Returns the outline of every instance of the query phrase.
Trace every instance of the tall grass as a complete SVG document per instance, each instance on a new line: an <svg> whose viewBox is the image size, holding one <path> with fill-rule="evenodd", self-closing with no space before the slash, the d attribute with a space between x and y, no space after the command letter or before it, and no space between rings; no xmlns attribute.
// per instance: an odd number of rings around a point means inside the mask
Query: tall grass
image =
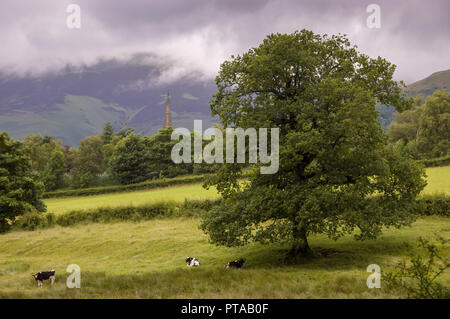
<svg viewBox="0 0 450 319"><path fill-rule="evenodd" d="M205 191L199 183L155 190L82 197L46 200L50 211L55 212L53 223L59 218L68 210L78 210L66 220L71 227L55 227L31 231L15 231L0 235L0 298L383 298L394 298L401 297L386 290L383 283L381 289L368 289L366 285L367 274L366 269L369 264L378 264L383 272L392 268L401 259L417 248L404 246L403 242L414 243L420 236L432 239L435 232L445 238L450 237L450 219L439 216L424 216L408 228L386 230L378 240L356 241L350 234L335 242L323 236L310 237L310 244L320 257L312 259L300 259L295 263L287 262L284 258L288 247L280 244L261 245L257 244L233 248L213 246L198 228L199 220L197 215L200 208L193 202L183 203L186 198L214 199L218 197L215 190ZM136 218L135 222L121 222L119 213L116 223L71 223L88 216L86 210L107 206L114 212L122 212L129 219L128 211L139 204L173 210L169 218L158 218L161 214L151 215L152 219ZM427 169L429 185L424 193L449 192L449 178L450 167ZM64 283L68 275L65 271L68 264L78 264L82 271L82 289L68 289ZM46 282L43 289L38 289L30 273L51 269L57 270L57 283L52 287ZM245 256L247 262L242 270L224 270L223 265L228 261ZM202 266L195 269L187 268L184 262L187 255L198 257ZM178 214L174 208L184 204L185 214ZM105 214L92 214L89 218L110 218ZM444 284L450 284L450 274L444 274ZM165 204L160 202L171 198L176 200ZM111 209L122 205L123 210Z"/></svg>
<svg viewBox="0 0 450 319"><path fill-rule="evenodd" d="M399 230L388 230L377 240L357 241L351 235L334 242L323 236L313 236L310 240L312 248L323 255L314 259L300 259L294 264L285 261L284 257L288 247L275 244L267 245L253 244L243 247L230 248L211 245L206 237L198 228L199 219L195 218L180 218L156 219L134 223L92 224L75 226L67 228L58 227L30 232L18 231L0 235L0 298L18 297L31 298L382 298L398 298L385 289L382 281L382 289L368 289L366 285L367 276L366 267L374 263L380 265L382 272L391 269L399 259L404 258L416 247L405 247L402 242L414 243L419 236L430 237L435 231L446 237L450 236L450 222L446 218L430 216L419 220L413 227ZM52 287L46 281L43 289L38 289L30 273L52 268L56 270L56 284ZM81 268L81 289L67 289L65 283L68 275L65 271L68 264L78 264ZM242 270L222 269L225 262L245 256L247 262ZM197 257L202 265L196 269L187 268L184 262L187 255ZM450 276L446 273L443 279L446 284L450 283Z"/></svg>

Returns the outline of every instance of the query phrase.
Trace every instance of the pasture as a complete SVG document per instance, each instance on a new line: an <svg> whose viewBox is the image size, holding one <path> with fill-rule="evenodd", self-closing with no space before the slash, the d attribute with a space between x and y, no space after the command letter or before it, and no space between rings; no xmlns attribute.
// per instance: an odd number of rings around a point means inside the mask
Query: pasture
<svg viewBox="0 0 450 319"><path fill-rule="evenodd" d="M81 224L69 227L58 227L29 231L14 231L0 235L0 298L399 298L385 289L383 283L381 289L369 289L366 285L367 276L366 267L370 264L379 264L382 271L391 270L396 263L418 249L415 245L408 247L404 243L414 244L420 236L434 240L434 233L449 239L450 235L450 219L436 216L421 217L410 227L398 229L388 229L376 240L358 241L350 234L334 242L323 235L310 237L310 245L318 254L317 258L299 260L294 264L283 259L289 246L278 244L264 245L256 244L234 248L218 247L209 243L207 238L198 227L200 220L196 218L158 218L148 221L101 224ZM139 204L162 200L183 200L187 198L217 198L215 190L203 190L200 183L154 190L73 198L50 199L46 200L50 212L60 213L68 209L77 209L116 205ZM427 169L429 185L424 193L444 192L449 194L450 181L448 177L450 167ZM81 289L68 289L65 282L68 275L65 271L68 264L78 264L81 268ZM52 268L56 269L56 282L53 287L46 281L43 289L39 289L30 274ZM224 263L241 257L247 258L247 262L242 270L223 269ZM187 255L197 257L202 265L198 268L187 268L184 262ZM445 284L450 284L450 274L446 273L442 279Z"/></svg>
<svg viewBox="0 0 450 319"><path fill-rule="evenodd" d="M335 242L322 236L311 237L312 248L327 255L316 259L309 259L295 264L283 263L283 257L288 246L276 245L263 246L258 244L236 248L217 247L209 244L207 238L197 227L199 220L195 218L158 219L139 223L128 222L124 223L79 225L67 228L58 227L30 232L26 231L11 232L0 236L0 298L212 298L397 298L382 289L368 289L366 285L367 276L366 267L373 263L380 265L382 271L389 269L400 259L407 256L411 249L404 246L404 242L412 243L420 236L431 237L434 232L446 237L450 236L450 221L442 217L426 217L416 222L413 227L399 230L388 230L377 240L357 241L350 235ZM53 268L57 271L57 280L54 286L45 281L43 289L38 289L30 273ZM74 263L81 267L81 289L67 289L65 282L68 275L65 271L67 266ZM247 263L242 270L223 269L224 263L240 257L247 257ZM197 257L201 263L200 268L187 268L184 261L187 255ZM450 284L450 278L447 273L445 280Z"/></svg>
<svg viewBox="0 0 450 319"><path fill-rule="evenodd" d="M112 207L117 206L137 206L143 204L158 202L177 201L181 202L187 199L194 199L198 200L205 199L215 199L219 196L213 187L208 190L203 188L201 183L195 183L186 185L174 186L163 188L130 192L116 193L88 196L55 198L45 199L44 201L47 206L47 211L57 214L68 210L89 209L108 206Z"/></svg>
<svg viewBox="0 0 450 319"><path fill-rule="evenodd" d="M450 196L450 166L446 166L444 167L431 167L426 169L427 179L428 184L422 193L428 194L439 193L443 193Z"/></svg>
<svg viewBox="0 0 450 319"><path fill-rule="evenodd" d="M219 196L214 188L207 190L203 188L201 183L195 183L186 185L174 186L163 188L130 192L116 193L88 196L53 198L43 200L47 206L47 211L57 214L69 210L89 209L108 206L112 207L116 206L137 205L162 201L183 201L186 199L215 199ZM428 184L422 194L444 193L450 196L450 166L444 167L435 167L426 169Z"/></svg>

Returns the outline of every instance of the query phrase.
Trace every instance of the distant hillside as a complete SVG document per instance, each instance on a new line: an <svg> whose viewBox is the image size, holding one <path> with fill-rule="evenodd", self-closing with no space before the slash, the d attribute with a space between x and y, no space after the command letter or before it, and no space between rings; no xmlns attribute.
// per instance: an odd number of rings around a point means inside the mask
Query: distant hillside
<svg viewBox="0 0 450 319"><path fill-rule="evenodd" d="M100 62L95 65L78 69L68 67L57 74L46 74L39 77L23 77L0 74L0 131L6 130L12 137L19 139L30 133L38 133L55 137L62 140L65 145L76 146L84 137L101 133L104 122L110 121L117 130L124 122L147 136L153 134L163 127L166 94L170 89L174 127L185 127L192 130L194 118L202 120L204 127L210 127L216 121L211 118L208 102L216 88L214 83L205 83L196 79L194 75L178 79L169 85L159 84L157 80L165 70L164 65L142 63L136 59L126 62L113 60Z"/></svg>
<svg viewBox="0 0 450 319"><path fill-rule="evenodd" d="M405 94L410 97L415 97L421 94L425 97L432 95L434 91L439 90L446 90L450 92L450 69L448 70L436 72L426 78L413 83L407 86L404 90ZM378 119L383 129L387 129L393 119L393 115L396 109L392 107L388 107L381 105L376 107L379 112L379 117Z"/></svg>
<svg viewBox="0 0 450 319"><path fill-rule="evenodd" d="M141 54L128 61L107 60L88 67L78 68L69 67L56 74L46 74L39 77L22 77L0 74L0 131L7 130L12 137L19 139L30 133L38 133L61 139L65 145L77 146L79 141L87 136L100 134L105 121L110 121L117 130L124 123L146 135L152 135L162 128L165 108L165 95L169 88L171 95L174 127L185 127L193 130L193 119L203 120L203 128L211 127L217 120L210 116L209 100L216 91L214 82L202 82L192 75L178 79L169 85L159 83L157 79L166 71L166 65L144 62L151 61L146 54ZM427 78L409 85L404 91L412 97L421 94L428 97L436 89L450 89L450 70L435 73ZM391 122L395 108L378 105L380 125L386 128Z"/></svg>
<svg viewBox="0 0 450 319"><path fill-rule="evenodd" d="M408 85L403 91L410 96L414 97L420 94L426 97L432 95L434 91L439 90L445 90L450 91L450 69L444 71L436 72L426 78Z"/></svg>

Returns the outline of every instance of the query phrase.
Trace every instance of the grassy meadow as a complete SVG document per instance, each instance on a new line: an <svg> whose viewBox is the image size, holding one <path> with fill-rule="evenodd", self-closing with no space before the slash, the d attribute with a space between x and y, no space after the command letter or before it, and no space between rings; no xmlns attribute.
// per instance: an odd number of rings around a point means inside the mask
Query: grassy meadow
<svg viewBox="0 0 450 319"><path fill-rule="evenodd" d="M450 196L450 166L446 166L444 167L431 167L426 169L427 179L428 184L425 188L423 192L426 194L439 193L443 193Z"/></svg>
<svg viewBox="0 0 450 319"><path fill-rule="evenodd" d="M137 206L143 204L166 201L176 201L180 202L186 199L194 199L198 200L207 199L215 199L219 196L214 188L207 190L203 188L201 183L182 185L155 189L130 192L116 193L88 196L55 198L45 199L44 201L47 206L47 211L57 214L68 210L89 209L108 206L112 207L117 206L123 206L132 205Z"/></svg>
<svg viewBox="0 0 450 319"><path fill-rule="evenodd" d="M47 211L57 214L68 210L89 209L108 206L115 207L113 206L139 205L162 201L183 201L186 199L214 199L219 196L214 188L207 190L203 188L201 183L174 186L163 188L131 192L115 193L89 196L51 198L43 200L47 206ZM450 166L445 167L435 167L426 169L428 184L423 192L424 194L443 193L450 195Z"/></svg>
<svg viewBox="0 0 450 319"><path fill-rule="evenodd" d="M418 219L411 227L399 229L387 229L377 240L357 241L350 234L334 242L323 235L310 237L310 245L318 253L318 257L311 259L300 259L295 263L287 262L284 257L289 246L279 244L266 245L254 244L243 247L232 248L213 246L198 227L200 220L196 218L157 218L149 221L100 224L80 224L69 227L58 227L29 231L14 231L0 235L0 298L397 298L402 296L393 295L382 285L381 289L368 289L366 285L367 276L366 267L370 264L379 264L382 272L393 269L394 264L418 249L415 245L408 247L404 243L414 244L419 237L433 239L435 234L450 238L450 219L436 216L429 216ZM217 196L214 190L205 191L200 184L193 184L154 190L73 198L50 199L46 200L49 210L56 213L71 209L90 208L100 206L139 204L161 200L183 200L187 198L213 198ZM427 169L429 185L424 193L450 193L450 167ZM78 264L81 268L81 289L67 289L65 282L68 275L65 271L68 264ZM30 274L52 268L57 271L56 282L53 287L46 281L43 289L39 289ZM242 270L222 269L225 262L241 257L247 258L247 262ZM202 265L198 268L187 268L183 260L189 255L197 257ZM442 279L445 284L450 284L450 274L446 273ZM445 251L446 256L450 257L450 251Z"/></svg>
<svg viewBox="0 0 450 319"><path fill-rule="evenodd" d="M399 230L387 230L378 240L356 241L351 235L334 242L322 236L311 237L311 247L327 256L291 264L283 262L287 246L277 245L264 246L257 244L236 248L217 247L209 244L207 238L198 228L199 220L194 218L160 219L138 223L128 222L124 223L79 225L67 228L58 227L30 232L26 231L13 232L0 236L0 298L14 297L19 298L384 298L395 298L384 289L368 289L366 285L367 276L366 267L376 262L384 272L410 252L411 248L404 246L404 242L413 242L420 236L430 237L435 232L446 237L450 236L450 221L442 217L426 217L416 222L413 227ZM43 289L38 289L30 273L51 268L57 270L57 281L53 287L46 281ZM81 289L67 289L65 283L67 276L64 269L73 262L81 267ZM224 263L240 257L247 257L247 263L242 270L223 270ZM184 261L187 255L196 256L202 264L200 268L187 268ZM448 273L444 279L450 284Z"/></svg>

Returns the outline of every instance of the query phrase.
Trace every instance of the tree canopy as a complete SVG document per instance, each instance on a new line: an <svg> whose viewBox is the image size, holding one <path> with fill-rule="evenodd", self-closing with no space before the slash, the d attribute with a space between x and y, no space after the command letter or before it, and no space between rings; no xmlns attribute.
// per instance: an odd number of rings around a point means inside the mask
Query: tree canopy
<svg viewBox="0 0 450 319"><path fill-rule="evenodd" d="M307 239L309 235L323 233L334 239L358 229L357 238L374 238L380 234L383 226L400 226L410 224L414 219L414 199L425 186L423 169L388 146L387 140L377 120L376 103L391 105L402 111L411 107L413 101L402 96L402 84L392 79L396 67L381 57L373 59L357 51L344 35L321 36L305 29L291 34L273 34L268 36L261 45L222 64L216 80L217 91L210 103L212 114L219 116L224 127L259 128L280 128L279 169L275 175L261 175L255 168L247 183L241 183L243 164L226 164L218 166L216 173L207 181L206 186L216 186L224 197L222 204L208 212L203 219L201 227L214 243L227 246L242 245L251 241L268 242L292 242L292 254L311 253Z"/></svg>
<svg viewBox="0 0 450 319"><path fill-rule="evenodd" d="M450 155L450 93L443 91L435 91L432 96L428 97L422 105L423 97L417 97L416 104L413 108L402 113L396 113L394 119L387 132L393 142L399 143L404 152L411 155L415 158L432 158Z"/></svg>
<svg viewBox="0 0 450 319"><path fill-rule="evenodd" d="M144 139L140 135L133 133L127 134L127 136L120 140L114 148L113 152L109 161L111 168L111 170L116 179L122 184L131 184L144 181L150 178L151 172L149 165L150 159L150 154Z"/></svg>
<svg viewBox="0 0 450 319"><path fill-rule="evenodd" d="M43 190L43 185L38 180L37 176L33 171L29 154L25 149L21 142L10 139L6 132L0 133L0 232L6 231L10 227L10 223L18 216L30 211L45 211L45 204L39 199Z"/></svg>
<svg viewBox="0 0 450 319"><path fill-rule="evenodd" d="M64 152L57 150L52 153L46 165L42 174L42 179L45 186L45 191L50 191L58 189L64 187L64 175L67 170L67 165L66 167Z"/></svg>
<svg viewBox="0 0 450 319"><path fill-rule="evenodd" d="M41 174L43 172L47 164L48 160L55 151L63 151L64 149L61 145L61 141L56 140L51 137L47 136L43 136L39 134L30 134L25 137L23 141L24 145L29 151L31 162L32 168Z"/></svg>

